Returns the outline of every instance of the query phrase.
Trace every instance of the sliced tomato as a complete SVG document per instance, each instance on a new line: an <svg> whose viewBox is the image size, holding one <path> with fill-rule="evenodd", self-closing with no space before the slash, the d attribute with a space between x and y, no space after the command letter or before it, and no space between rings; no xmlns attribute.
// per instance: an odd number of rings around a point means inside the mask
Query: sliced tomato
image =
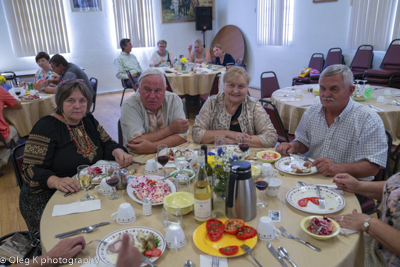
<svg viewBox="0 0 400 267"><path fill-rule="evenodd" d="M244 226L236 235L237 238L241 240L243 240L247 239L252 238L257 235L257 232L253 227L249 226Z"/></svg>
<svg viewBox="0 0 400 267"><path fill-rule="evenodd" d="M146 250L144 253L144 255L151 257L157 257L161 256L162 252L161 250L156 248L151 248L153 249Z"/></svg>
<svg viewBox="0 0 400 267"><path fill-rule="evenodd" d="M236 235L239 231L244 225L244 221L241 219L228 219L224 224L224 231L229 234Z"/></svg>
<svg viewBox="0 0 400 267"><path fill-rule="evenodd" d="M238 246L230 246L222 248L219 249L220 253L224 254L225 255L235 255L238 251L239 250Z"/></svg>
<svg viewBox="0 0 400 267"><path fill-rule="evenodd" d="M224 231L222 227L211 227L207 234L210 240L214 242L215 242L221 239L223 235Z"/></svg>
<svg viewBox="0 0 400 267"><path fill-rule="evenodd" d="M169 161L174 161L174 159L173 155L169 155Z"/></svg>
<svg viewBox="0 0 400 267"><path fill-rule="evenodd" d="M318 206L319 204L319 198L317 197L309 197L309 200L313 203Z"/></svg>
<svg viewBox="0 0 400 267"><path fill-rule="evenodd" d="M298 201L298 205L301 207L307 207L308 201L309 203L309 198L303 198Z"/></svg>
<svg viewBox="0 0 400 267"><path fill-rule="evenodd" d="M206 224L206 227L209 232L209 230L210 228L215 227L221 227L223 229L224 227L222 222L216 219L209 219Z"/></svg>

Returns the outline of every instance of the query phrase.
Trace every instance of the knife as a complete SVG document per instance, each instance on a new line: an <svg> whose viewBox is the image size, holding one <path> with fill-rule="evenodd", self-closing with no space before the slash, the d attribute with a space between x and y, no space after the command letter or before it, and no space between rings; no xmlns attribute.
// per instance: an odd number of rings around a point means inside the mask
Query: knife
<svg viewBox="0 0 400 267"><path fill-rule="evenodd" d="M278 259L282 266L287 267L288 267L286 263L284 262L282 258L277 252L271 244L270 242L267 242L267 247L273 255L274 256Z"/></svg>
<svg viewBox="0 0 400 267"><path fill-rule="evenodd" d="M141 253L142 259L142 261L148 264L152 267L157 267L157 265L150 261L147 257L142 254Z"/></svg>
<svg viewBox="0 0 400 267"><path fill-rule="evenodd" d="M53 237L57 238L63 238L74 235L81 232L86 229L88 228L86 227L82 227L84 228L81 228L74 230L58 234ZM109 222L104 222L97 224L91 226L95 228L97 227L107 225L111 223Z"/></svg>

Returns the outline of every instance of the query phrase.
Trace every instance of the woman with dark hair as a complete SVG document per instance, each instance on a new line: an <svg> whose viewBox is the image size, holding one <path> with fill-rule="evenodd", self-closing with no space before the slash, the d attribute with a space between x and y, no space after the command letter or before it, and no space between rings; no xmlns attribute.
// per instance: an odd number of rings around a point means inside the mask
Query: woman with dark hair
<svg viewBox="0 0 400 267"><path fill-rule="evenodd" d="M46 87L44 83L42 83L46 80L55 80L59 78L58 74L57 74L52 70L50 65L49 62L50 58L48 54L45 52L40 52L36 55L35 59L37 64L39 65L40 69L36 72L33 85L33 88L39 91L49 93L53 93L54 89L57 86L50 84L50 85ZM23 86L27 84L26 82L21 82L20 85ZM48 89L46 88L51 87Z"/></svg>
<svg viewBox="0 0 400 267"><path fill-rule="evenodd" d="M78 181L72 178L76 173L78 165L92 165L101 159L110 160L116 160L121 167L126 167L132 162L133 157L126 153L126 149L113 141L96 119L88 112L92 102L92 95L83 80L66 80L59 85L55 97L56 104L55 113L51 114L40 119L32 130L27 141L24 154L24 161L22 167L25 174L25 182L21 190L19 203L21 213L25 220L29 230L40 230L40 219L47 203L56 190L64 192L76 192L79 188Z"/></svg>
<svg viewBox="0 0 400 267"><path fill-rule="evenodd" d="M214 54L216 58L216 65L220 65L224 66L231 65L235 65L235 61L233 57L229 54L224 52L219 44L217 44L212 47L212 49Z"/></svg>

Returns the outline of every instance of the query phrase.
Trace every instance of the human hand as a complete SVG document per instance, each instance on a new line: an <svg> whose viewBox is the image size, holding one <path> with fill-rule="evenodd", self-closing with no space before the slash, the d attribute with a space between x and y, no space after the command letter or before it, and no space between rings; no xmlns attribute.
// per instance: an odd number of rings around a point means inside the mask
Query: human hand
<svg viewBox="0 0 400 267"><path fill-rule="evenodd" d="M51 85L49 84L53 81L50 79L48 79L40 83L40 86L43 87L47 87L49 85Z"/></svg>
<svg viewBox="0 0 400 267"><path fill-rule="evenodd" d="M317 158L312 162L312 166L315 166L319 172L325 176L331 176L335 175L340 172L339 169L339 164L334 163L328 159L326 158Z"/></svg>
<svg viewBox="0 0 400 267"><path fill-rule="evenodd" d="M197 63L201 63L199 64L203 63L203 60L201 59L197 59L193 62Z"/></svg>
<svg viewBox="0 0 400 267"><path fill-rule="evenodd" d="M133 140L129 143L127 145L131 152L138 154L146 154L155 153L158 151L157 150L156 146L152 142L142 138L137 138Z"/></svg>
<svg viewBox="0 0 400 267"><path fill-rule="evenodd" d="M164 62L166 62L166 60L162 58L162 60L161 58L158 64L160 64Z"/></svg>
<svg viewBox="0 0 400 267"><path fill-rule="evenodd" d="M42 84L37 83L33 83L33 85L32 85L34 89L41 91L43 88Z"/></svg>
<svg viewBox="0 0 400 267"><path fill-rule="evenodd" d="M133 160L133 156L127 153L123 150L119 148L117 148L113 150L112 154L117 162L120 166L121 167L127 167Z"/></svg>
<svg viewBox="0 0 400 267"><path fill-rule="evenodd" d="M355 193L357 191L360 184L360 181L350 175L346 173L339 173L333 178L333 182L337 184L338 189L340 189L351 193Z"/></svg>
<svg viewBox="0 0 400 267"><path fill-rule="evenodd" d="M238 144L239 140L239 137L242 136L246 136L251 139L251 136L246 133L242 133L238 132L230 131L228 135L226 136L225 140L226 142L228 138L229 139L234 140L234 144Z"/></svg>
<svg viewBox="0 0 400 267"><path fill-rule="evenodd" d="M191 43L188 47L188 51L191 52L192 48L192 44Z"/></svg>
<svg viewBox="0 0 400 267"><path fill-rule="evenodd" d="M188 131L189 127L189 121L186 119L177 119L168 125L168 126L171 131L175 134L178 134L185 133Z"/></svg>
<svg viewBox="0 0 400 267"><path fill-rule="evenodd" d="M363 225L364 221L368 218L369 215L361 213L359 213L354 209L351 214L343 215L332 215L328 217L336 221L340 226L341 227L353 230L360 231L364 231L364 227Z"/></svg>
<svg viewBox="0 0 400 267"><path fill-rule="evenodd" d="M22 82L21 81L19 85L21 86L19 87L22 87L27 85L27 82L23 81Z"/></svg>
<svg viewBox="0 0 400 267"><path fill-rule="evenodd" d="M86 244L85 240L83 236L77 236L79 237L63 239L53 248L47 254L43 255L49 258L56 259L62 258L63 259L68 259L73 257L78 253L85 248L83 244Z"/></svg>
<svg viewBox="0 0 400 267"><path fill-rule="evenodd" d="M227 138L226 136L225 140L225 144L228 145L237 145L238 143L236 139Z"/></svg>
<svg viewBox="0 0 400 267"><path fill-rule="evenodd" d="M280 153L283 156L288 156L289 153L294 153L295 151L293 144L285 142L284 142L280 144L276 147L276 152Z"/></svg>
<svg viewBox="0 0 400 267"><path fill-rule="evenodd" d="M131 244L129 242L129 234L125 233L122 237L122 242L118 255L117 264L116 262L116 267L127 267L125 266L137 267L141 266L142 261L141 254L138 249Z"/></svg>
<svg viewBox="0 0 400 267"><path fill-rule="evenodd" d="M55 183L55 187L56 189L66 193L70 192L74 192L78 191L80 187L77 181L78 180L73 179L69 177L65 177L61 178L57 177Z"/></svg>

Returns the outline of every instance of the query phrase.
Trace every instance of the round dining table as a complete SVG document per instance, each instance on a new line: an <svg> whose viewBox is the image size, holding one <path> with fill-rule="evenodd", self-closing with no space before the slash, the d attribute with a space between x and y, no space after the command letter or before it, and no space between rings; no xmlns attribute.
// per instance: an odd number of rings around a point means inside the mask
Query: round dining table
<svg viewBox="0 0 400 267"><path fill-rule="evenodd" d="M313 104L316 97L314 93L303 90L305 88L301 85L280 89L272 93L271 100L276 106L282 121L285 128L290 134L294 134L301 119L305 111ZM400 105L395 104L394 100L400 100L400 90L395 88L379 87L373 87L371 98L364 101L356 101L364 105L365 105L375 111L381 118L387 131L391 133L393 140L393 145L400 145ZM380 96L383 96L385 90L392 90L392 97L387 99L385 104L378 104L376 99ZM295 97L295 90L302 90L302 98ZM311 85L305 85L310 88L319 88L319 84ZM381 111L374 109L376 108L381 109Z"/></svg>
<svg viewBox="0 0 400 267"><path fill-rule="evenodd" d="M296 186L299 180L309 184L332 184L332 177L325 177L321 174L317 173L311 175L299 176L282 173L278 176L282 182L277 198L265 196L268 206L263 209L257 208L257 214L256 218L245 223L255 228L261 216L268 216L268 210L281 211L281 222L275 222L275 227L283 226L290 233L323 250L319 253L296 241L282 236L270 241L276 250L279 246L286 248L292 260L299 266L315 267L326 266L363 266L364 258L364 244L362 232L349 235L338 235L328 240L324 241L314 239L303 231L300 227L300 221L305 217L312 215L301 211L289 205L286 199L287 192ZM78 202L84 193L83 189L65 198L64 193L57 191L49 201L42 216L40 228L43 253L53 248L61 240L53 237L57 234L102 222L111 222L110 224L96 228L93 232L83 235L87 242L97 239L102 239L109 234L120 229L132 227L146 227L154 229L165 235L166 231L162 224L161 213L163 205L152 206L152 216L143 216L142 205L132 200L125 190L120 190L122 197L116 200L109 200L107 196L100 195L92 189L88 192L101 201L101 209L95 211L52 217L53 206ZM192 238L194 232L199 225L195 222L193 212L183 216L182 226L188 243L180 249L172 249L166 248L163 254L154 263L158 266L183 266L187 260L192 260L196 267L200 267L200 255L206 254L196 247ZM128 225L121 225L110 219L111 214L117 211L120 204L128 201L133 207L138 220ZM253 256L264 266L281 266L280 262L268 251L266 241L258 240L252 251ZM360 206L354 194L344 192L343 196L346 202L344 208L334 214L349 214L354 208L360 213ZM252 258L247 253L239 256L227 259L229 266L256 266ZM75 256L76 260L96 258L96 244L91 244ZM214 196L214 209L218 218L226 218L225 211L225 202ZM155 159L155 154L134 156L135 161L144 162L149 159ZM143 175L144 166L130 165L139 171L134 175ZM200 148L198 144L188 143L182 146L194 149ZM251 154L248 158L254 158L256 153L262 149L251 148ZM98 266L105 266L100 262ZM81 266L77 263L72 266ZM256 160L251 164L257 164Z"/></svg>
<svg viewBox="0 0 400 267"><path fill-rule="evenodd" d="M40 99L28 101L21 101L22 105L22 109L14 109L6 106L3 110L3 115L5 119L8 124L15 127L20 137L27 136L30 132L35 124L44 116L51 114L56 106L54 94L40 94ZM9 94L16 95L13 93L13 89L11 89Z"/></svg>

